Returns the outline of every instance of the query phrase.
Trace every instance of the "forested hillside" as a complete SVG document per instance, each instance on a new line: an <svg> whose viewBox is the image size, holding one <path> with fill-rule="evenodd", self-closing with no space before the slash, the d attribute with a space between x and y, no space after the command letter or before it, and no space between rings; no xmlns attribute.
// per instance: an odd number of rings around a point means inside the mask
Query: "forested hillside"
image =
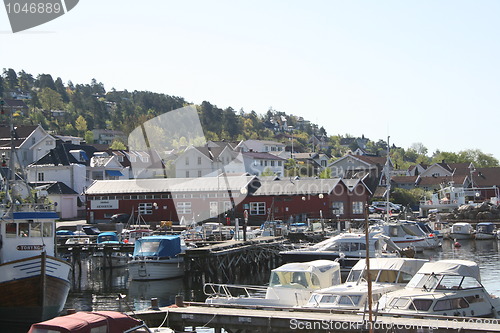
<svg viewBox="0 0 500 333"><path fill-rule="evenodd" d="M193 103L181 97L146 91L117 91L113 88L106 90L104 84L94 79L88 84L75 84L71 81L64 82L59 76L55 79L49 74L40 74L35 76L22 70L18 72L11 68L4 69L0 79L0 95L4 99L13 98L17 94L22 96L29 109L16 119L16 124L40 124L46 129L56 134L78 136L84 137L88 143L92 143L93 137L90 131L94 129L105 129L122 131L127 135L135 128L144 122L161 114ZM232 140L255 139L280 141L291 145L292 138L295 152L325 152L334 158L342 156L347 152L362 148L366 153L384 156L387 149L387 142L381 139L374 141L364 137L356 138L348 134L342 135L328 135L321 125L311 123L299 115L294 116L273 109L265 110L235 110L231 107L221 108L205 100L200 105L196 105L206 138L210 140ZM423 143L415 143L411 148L402 148L392 145L391 156L398 168L403 169L414 163L430 163L445 160L449 162L473 162L478 166L499 166L498 160L493 157L478 150L467 150L456 153L435 151L430 155ZM312 135L323 139L324 143L320 145L312 139Z"/></svg>

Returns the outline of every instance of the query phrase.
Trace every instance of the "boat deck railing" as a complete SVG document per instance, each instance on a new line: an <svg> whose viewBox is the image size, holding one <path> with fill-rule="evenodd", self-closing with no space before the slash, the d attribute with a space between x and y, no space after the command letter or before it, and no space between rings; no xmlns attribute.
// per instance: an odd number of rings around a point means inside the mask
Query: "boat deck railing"
<svg viewBox="0 0 500 333"><path fill-rule="evenodd" d="M267 291L267 287L263 286L253 286L239 285L225 284L205 283L203 290L204 294L210 297L224 297L228 298L249 297L264 298Z"/></svg>

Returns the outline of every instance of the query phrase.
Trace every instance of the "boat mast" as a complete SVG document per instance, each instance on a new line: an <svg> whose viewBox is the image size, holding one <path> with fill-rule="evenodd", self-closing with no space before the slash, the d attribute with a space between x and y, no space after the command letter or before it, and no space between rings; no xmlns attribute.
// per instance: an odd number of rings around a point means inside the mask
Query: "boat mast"
<svg viewBox="0 0 500 333"><path fill-rule="evenodd" d="M390 209L389 205L390 193L390 186L391 188L390 181L390 169L389 165L390 157L389 155L390 151L390 147L389 142L390 136L388 136L387 143L387 156L385 168L386 189L386 222L389 222L390 218Z"/></svg>

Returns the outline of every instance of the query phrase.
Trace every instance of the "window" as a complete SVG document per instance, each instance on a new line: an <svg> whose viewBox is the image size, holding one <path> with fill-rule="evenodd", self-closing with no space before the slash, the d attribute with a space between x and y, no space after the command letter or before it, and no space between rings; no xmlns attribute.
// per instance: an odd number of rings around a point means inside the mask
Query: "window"
<svg viewBox="0 0 500 333"><path fill-rule="evenodd" d="M198 157L197 160L197 164L200 165L201 165L201 157Z"/></svg>
<svg viewBox="0 0 500 333"><path fill-rule="evenodd" d="M22 222L24 223L19 223L18 236L21 237L28 237L29 235L29 223L28 223Z"/></svg>
<svg viewBox="0 0 500 333"><path fill-rule="evenodd" d="M177 202L176 207L177 205L177 213L180 214L191 214L191 202Z"/></svg>
<svg viewBox="0 0 500 333"><path fill-rule="evenodd" d="M37 179L39 183L40 182L43 182L44 180L44 174L43 172L39 172L38 175Z"/></svg>
<svg viewBox="0 0 500 333"><path fill-rule="evenodd" d="M270 165L274 167L275 165L275 161L271 161L270 164Z"/></svg>
<svg viewBox="0 0 500 333"><path fill-rule="evenodd" d="M198 177L202 177L202 172L203 171L199 170L198 170L197 174L198 172Z"/></svg>
<svg viewBox="0 0 500 333"><path fill-rule="evenodd" d="M414 299L411 303L409 307L410 310L424 311L428 311L433 302L433 300L429 299Z"/></svg>
<svg viewBox="0 0 500 333"><path fill-rule="evenodd" d="M139 203L138 208L139 214L144 215L152 215L152 210L153 204L151 203Z"/></svg>
<svg viewBox="0 0 500 333"><path fill-rule="evenodd" d="M185 159L185 165L189 165L189 159L187 156Z"/></svg>
<svg viewBox="0 0 500 333"><path fill-rule="evenodd" d="M352 213L355 214L363 214L364 211L363 208L364 207L363 202L359 201L355 201L357 202L353 202L352 207Z"/></svg>
<svg viewBox="0 0 500 333"><path fill-rule="evenodd" d="M282 161L279 161L277 162L279 167L283 166L282 165Z"/></svg>
<svg viewBox="0 0 500 333"><path fill-rule="evenodd" d="M53 235L53 223L51 222L44 222L42 228L42 236L45 237L52 237Z"/></svg>
<svg viewBox="0 0 500 333"><path fill-rule="evenodd" d="M337 215L343 215L344 213L344 203L342 202L333 202L332 205L333 213Z"/></svg>
<svg viewBox="0 0 500 333"><path fill-rule="evenodd" d="M190 176L190 175L189 171L184 172L186 173L186 178L189 178Z"/></svg>
<svg viewBox="0 0 500 333"><path fill-rule="evenodd" d="M42 233L41 234L42 223L40 222L33 222L31 223L30 232L30 237L41 237Z"/></svg>
<svg viewBox="0 0 500 333"><path fill-rule="evenodd" d="M250 205L250 214L253 215L265 215L265 206L266 206L265 202L251 202Z"/></svg>
<svg viewBox="0 0 500 333"><path fill-rule="evenodd" d="M6 226L6 237L9 238L15 238L17 234L17 224L15 223L7 223Z"/></svg>

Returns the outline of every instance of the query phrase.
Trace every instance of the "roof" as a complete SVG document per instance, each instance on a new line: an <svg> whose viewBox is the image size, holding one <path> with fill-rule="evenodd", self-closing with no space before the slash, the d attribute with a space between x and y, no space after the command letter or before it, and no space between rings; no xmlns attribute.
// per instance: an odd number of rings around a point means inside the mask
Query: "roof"
<svg viewBox="0 0 500 333"><path fill-rule="evenodd" d="M11 107L24 108L28 108L28 107L23 100L15 99L4 99L6 106Z"/></svg>
<svg viewBox="0 0 500 333"><path fill-rule="evenodd" d="M386 270L401 271L412 275L416 274L419 270L428 260L424 259L402 258L370 258L369 262L370 266L370 271L375 270ZM352 270L364 270L366 266L366 260L360 259L352 268Z"/></svg>
<svg viewBox="0 0 500 333"><path fill-rule="evenodd" d="M44 156L37 161L36 161L31 165L63 165L80 164L89 165L90 159L94 154L97 150L93 147L88 145L77 145L69 143L58 143L55 148L50 150L49 153ZM85 152L86 157L87 157L85 161L79 161L69 152L72 150L81 150Z"/></svg>
<svg viewBox="0 0 500 333"><path fill-rule="evenodd" d="M443 184L447 184L451 182L455 183L453 184L461 185L465 184L467 177L466 175L456 175L458 176L454 176L426 177L419 177L417 186L437 186Z"/></svg>
<svg viewBox="0 0 500 333"><path fill-rule="evenodd" d="M39 125L31 125L27 126L18 126L14 127L13 143L15 147L19 147L26 139L30 134L34 132ZM0 126L0 149L5 149L10 150L11 144L11 135L9 126Z"/></svg>
<svg viewBox="0 0 500 333"><path fill-rule="evenodd" d="M500 167L491 167L487 168L477 168L473 173L473 181L475 186L480 187L489 187L495 185L500 187Z"/></svg>
<svg viewBox="0 0 500 333"><path fill-rule="evenodd" d="M329 193L341 182L340 178L333 179L309 179L281 180L261 181L261 185L253 195L256 196L283 195L308 194L316 195L322 193Z"/></svg>
<svg viewBox="0 0 500 333"><path fill-rule="evenodd" d="M47 187L46 189L48 193L53 195L58 194L78 194L78 193L64 183L59 181L56 181L52 182L42 182L30 183L29 185L33 187L37 187L46 185Z"/></svg>
<svg viewBox="0 0 500 333"><path fill-rule="evenodd" d="M478 265L474 262L465 260L440 260L440 261L425 263L419 271L418 273L427 274L431 274L450 275L472 277L480 281L480 273Z"/></svg>
<svg viewBox="0 0 500 333"><path fill-rule="evenodd" d="M238 191L247 187L249 183L255 179L255 176L242 176L238 177L211 177L189 178L165 178L143 179L109 180L99 180L94 182L86 191L86 195L102 195L116 193L146 193L157 192L155 193L180 192L219 191L228 191L226 190Z"/></svg>
<svg viewBox="0 0 500 333"><path fill-rule="evenodd" d="M390 181L396 184L415 184L418 177L419 176L392 176Z"/></svg>
<svg viewBox="0 0 500 333"><path fill-rule="evenodd" d="M242 152L243 156L247 156L251 157L255 159L276 160L286 160L282 158L272 154L265 152Z"/></svg>

